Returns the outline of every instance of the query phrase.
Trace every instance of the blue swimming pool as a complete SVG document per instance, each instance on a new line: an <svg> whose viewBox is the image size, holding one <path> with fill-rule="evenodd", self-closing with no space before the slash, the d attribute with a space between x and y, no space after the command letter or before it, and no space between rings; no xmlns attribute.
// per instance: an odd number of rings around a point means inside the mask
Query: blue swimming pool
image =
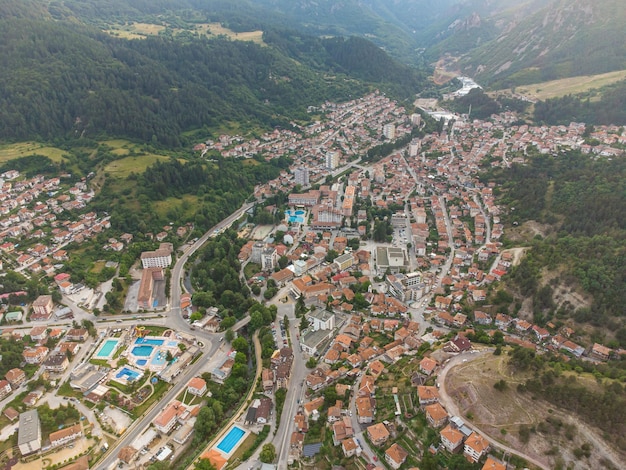
<svg viewBox="0 0 626 470"><path fill-rule="evenodd" d="M116 347L119 341L120 340L114 339L108 339L102 346L96 354L96 357L103 358L108 358L112 353Z"/></svg>
<svg viewBox="0 0 626 470"><path fill-rule="evenodd" d="M136 345L154 345L159 346L161 345L166 341L162 339L142 338L138 338L134 341Z"/></svg>
<svg viewBox="0 0 626 470"><path fill-rule="evenodd" d="M151 365L157 366L161 366L165 364L166 360L166 353L162 351L160 351L153 357L151 361Z"/></svg>
<svg viewBox="0 0 626 470"><path fill-rule="evenodd" d="M218 449L227 454L231 452L239 442L245 434L244 430L236 426L234 426L228 433L220 442L217 446Z"/></svg>
<svg viewBox="0 0 626 470"><path fill-rule="evenodd" d="M137 346L133 348L131 352L134 356L141 357L147 357L151 355L153 350L153 346L147 345L143 345L141 346Z"/></svg>
<svg viewBox="0 0 626 470"><path fill-rule="evenodd" d="M142 376L142 374L136 371L130 369L126 367L124 367L116 374L116 378L124 378L128 381L138 380L137 379Z"/></svg>
<svg viewBox="0 0 626 470"><path fill-rule="evenodd" d="M136 363L138 366L142 366L142 367L146 365L147 364L147 360L145 359L140 359L136 361Z"/></svg>
<svg viewBox="0 0 626 470"><path fill-rule="evenodd" d="M286 210L285 213L288 221L292 223L302 223L304 222L304 218L305 212L304 210Z"/></svg>

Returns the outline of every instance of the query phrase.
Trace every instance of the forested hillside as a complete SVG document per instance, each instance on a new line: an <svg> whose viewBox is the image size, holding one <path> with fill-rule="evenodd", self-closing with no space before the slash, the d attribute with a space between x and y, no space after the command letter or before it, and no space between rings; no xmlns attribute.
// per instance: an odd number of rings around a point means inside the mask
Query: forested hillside
<svg viewBox="0 0 626 470"><path fill-rule="evenodd" d="M122 136L174 146L181 145L180 136L182 131L230 121L253 121L262 126L285 124L291 119L306 116L306 106L328 99L341 99L365 90L364 86L354 82L324 80L320 74L297 64L272 49L235 41L198 39L185 42L153 36L139 42L113 38L85 27L61 23L23 19L0 20L0 55L4 60L0 72L0 139L51 139L77 135L97 136L102 134Z"/></svg>
<svg viewBox="0 0 626 470"><path fill-rule="evenodd" d="M374 85L405 99L419 92L426 82L424 75L396 62L374 45L363 39L335 39L326 41L290 34L289 39L309 46L307 51L261 45L222 38L211 39L190 35L175 37L152 36L142 40L127 40L112 37L86 25L29 18L6 18L0 21L0 57L4 58L0 74L0 140L48 140L71 137L122 136L172 147L182 145L181 133L200 128L210 129L228 122L250 123L262 127L286 125L293 119L307 119L306 107L328 100L341 100L364 93ZM284 33L269 31L267 37L284 38ZM288 55L295 51L293 58L306 59L297 63ZM343 75L360 80L343 80Z"/></svg>
<svg viewBox="0 0 626 470"><path fill-rule="evenodd" d="M533 298L534 321L540 324L572 318L578 322L607 327L617 334L615 339L626 348L626 289L626 214L623 209L626 205L626 162L622 159L598 159L576 152L568 152L557 157L537 155L530 158L527 165L514 165L509 169L502 169L490 172L485 177L499 182L504 189L500 199L507 207L516 209L505 216L510 224L523 224L528 221L536 221L551 227L545 237L537 236L531 241L532 248L523 259L522 263L513 270L509 278L523 298ZM561 285L571 289L579 286L594 299L589 307L555 302L554 294ZM554 273L550 284L543 281L543 274Z"/></svg>

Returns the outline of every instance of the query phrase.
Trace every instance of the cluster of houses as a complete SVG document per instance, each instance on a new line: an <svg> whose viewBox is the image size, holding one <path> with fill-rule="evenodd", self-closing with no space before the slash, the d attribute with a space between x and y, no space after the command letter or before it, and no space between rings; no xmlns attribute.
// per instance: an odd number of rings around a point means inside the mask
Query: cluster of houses
<svg viewBox="0 0 626 470"><path fill-rule="evenodd" d="M293 173L284 172L275 180L256 188L256 196L269 195L277 189L290 191L297 185L305 187L321 180L335 169L374 145L378 144L382 136L392 140L410 132L414 123L410 123L406 115L406 111L395 102L377 91L363 97L344 103L326 103L316 110L324 115L323 121L317 121L305 127L292 123L296 131L287 129L277 129L260 137L247 140L240 136L221 135L217 142L211 141L198 145L193 149L204 153L209 150L217 150L225 157L239 157L250 158L259 154L268 160L289 154L295 161Z"/></svg>
<svg viewBox="0 0 626 470"><path fill-rule="evenodd" d="M356 414L353 420L349 403L339 400L327 408L326 415L335 446L340 447L346 457L362 454L363 449L357 435L356 423L367 426L365 433L372 446L384 448L390 440L394 440L397 434L394 423L376 421L376 383L387 367L406 355L415 355L420 345L427 341L433 342L441 338L442 332L433 332L418 338L419 325L415 322L392 319L372 319L366 322L359 316L352 316L342 332L333 337L318 366L306 376L305 385L315 393L326 387L335 387L338 397L345 398L353 387L338 382L341 378L350 377L355 378L354 395L354 405ZM465 425L461 419L449 416L445 409L439 402L438 387L423 385L428 379L434 376L440 364L433 358L425 357L419 363L419 370L411 380L416 389L420 407L431 427L441 430L441 445L430 449L434 454L443 448L451 453L461 453L472 462L478 462L490 451L489 440ZM291 437L290 459L294 461L303 456L308 458L320 449L313 444L304 444L310 422L319 420L324 406L324 397L317 397L303 404L295 418L295 430ZM396 469L403 465L410 453L398 441L384 449L384 457L389 466ZM468 351L472 346L468 339L458 334L444 345L444 350L453 353ZM383 347L376 346L372 335L384 333L394 339ZM483 469L506 469L502 463L489 456ZM331 321L328 315L320 315L313 312L313 322ZM393 394L398 394L394 386ZM399 406L396 415L400 414Z"/></svg>
<svg viewBox="0 0 626 470"><path fill-rule="evenodd" d="M62 247L72 242L81 243L111 227L109 217L100 217L94 212L84 213L61 221L56 218L61 213L71 213L82 211L95 195L93 191L89 189L86 181L81 181L69 188L62 187L60 178L46 178L40 175L27 179L21 179L18 171L11 170L0 175L0 250L14 263L17 269L26 269L33 273L44 272L49 275L54 275L56 265L68 259L68 254Z"/></svg>

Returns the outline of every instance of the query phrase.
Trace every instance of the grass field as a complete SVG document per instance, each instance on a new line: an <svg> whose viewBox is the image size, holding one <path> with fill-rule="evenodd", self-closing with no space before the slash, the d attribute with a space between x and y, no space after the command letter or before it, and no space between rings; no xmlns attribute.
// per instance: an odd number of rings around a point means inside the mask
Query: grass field
<svg viewBox="0 0 626 470"><path fill-rule="evenodd" d="M515 92L525 95L536 100L543 100L551 98L560 97L570 94L577 94L586 92L593 89L597 89L617 82L626 79L626 70L625 70L596 75L573 77L530 85L524 85L516 88ZM507 92L511 92L510 88L509 90L501 90Z"/></svg>
<svg viewBox="0 0 626 470"><path fill-rule="evenodd" d="M242 32L238 33L224 27L219 23L211 23L207 24L199 25L199 30L208 36L216 36L223 35L233 40L250 41L263 45L265 44L262 39L263 31Z"/></svg>
<svg viewBox="0 0 626 470"><path fill-rule="evenodd" d="M103 170L113 176L123 178L127 177L132 172L139 174L144 172L149 166L159 160L167 160L170 158L164 156L152 154L146 154L138 156L131 156L114 161L108 164Z"/></svg>
<svg viewBox="0 0 626 470"><path fill-rule="evenodd" d="M47 146L34 142L22 142L13 144L5 145L0 146L0 163L4 163L13 159L33 155L42 155L47 157L54 162L59 162L65 159L64 156L66 152L58 148Z"/></svg>
<svg viewBox="0 0 626 470"><path fill-rule="evenodd" d="M142 39L150 36L157 35L167 28L161 24L139 23L133 23L128 25L115 24L103 32L113 36L125 39ZM263 31L258 31L242 32L238 33L224 27L219 23L206 23L195 26L196 31L209 37L225 36L232 40L251 41L261 45L265 45L262 39ZM184 31L182 28L171 28L174 35L178 34Z"/></svg>
<svg viewBox="0 0 626 470"><path fill-rule="evenodd" d="M194 195L183 195L182 198L175 197L171 197L161 201L157 201L153 203L153 206L158 215L165 218L170 210L179 210L185 216L190 216L194 214L198 207L198 197Z"/></svg>

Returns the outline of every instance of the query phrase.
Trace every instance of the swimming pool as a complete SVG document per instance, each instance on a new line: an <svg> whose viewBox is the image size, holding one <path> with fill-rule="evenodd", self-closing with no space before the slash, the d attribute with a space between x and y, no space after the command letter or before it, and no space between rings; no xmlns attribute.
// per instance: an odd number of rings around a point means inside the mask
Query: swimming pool
<svg viewBox="0 0 626 470"><path fill-rule="evenodd" d="M142 367L146 365L147 364L147 360L145 359L140 359L136 361L136 363L138 366L142 366Z"/></svg>
<svg viewBox="0 0 626 470"><path fill-rule="evenodd" d="M149 345L144 345L140 346L135 346L131 351L134 356L141 357L147 357L151 355L153 351L154 347Z"/></svg>
<svg viewBox="0 0 626 470"><path fill-rule="evenodd" d="M115 377L119 379L124 378L128 381L132 381L136 380L142 376L143 374L140 373L134 370L130 369L126 367L123 367L116 375Z"/></svg>
<svg viewBox="0 0 626 470"><path fill-rule="evenodd" d="M107 358L111 357L119 342L119 340L115 339L107 339L101 347L96 354L96 358Z"/></svg>
<svg viewBox="0 0 626 470"><path fill-rule="evenodd" d="M150 345L161 346L166 341L162 339L144 338L137 338L134 344L139 345Z"/></svg>
<svg viewBox="0 0 626 470"><path fill-rule="evenodd" d="M151 361L151 365L157 366L161 366L165 364L166 360L166 353L162 351L160 351L153 357Z"/></svg>
<svg viewBox="0 0 626 470"><path fill-rule="evenodd" d="M287 220L292 223L302 223L304 222L304 218L305 212L304 210L287 210L285 212Z"/></svg>
<svg viewBox="0 0 626 470"><path fill-rule="evenodd" d="M230 454L237 445L241 440L245 434L244 430L236 426L233 426L226 436L223 438L217 446L217 448L226 454Z"/></svg>

